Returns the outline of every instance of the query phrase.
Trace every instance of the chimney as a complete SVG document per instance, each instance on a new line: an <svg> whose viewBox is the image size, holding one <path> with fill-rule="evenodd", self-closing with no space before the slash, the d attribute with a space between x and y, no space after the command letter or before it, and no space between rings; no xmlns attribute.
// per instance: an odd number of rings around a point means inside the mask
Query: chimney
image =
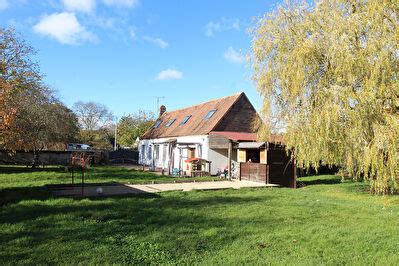
<svg viewBox="0 0 399 266"><path fill-rule="evenodd" d="M166 107L163 105L161 105L160 108L159 113L159 117L161 117L166 111Z"/></svg>

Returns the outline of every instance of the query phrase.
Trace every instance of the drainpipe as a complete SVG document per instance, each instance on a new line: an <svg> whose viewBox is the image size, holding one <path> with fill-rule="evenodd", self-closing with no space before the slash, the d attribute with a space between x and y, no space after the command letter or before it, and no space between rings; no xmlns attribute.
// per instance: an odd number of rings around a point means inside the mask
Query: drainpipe
<svg viewBox="0 0 399 266"><path fill-rule="evenodd" d="M182 148L179 148L179 177L181 177L182 169L182 162L183 158L181 157L183 157Z"/></svg>
<svg viewBox="0 0 399 266"><path fill-rule="evenodd" d="M232 142L233 141L229 140L228 147L228 179L231 180L232 178L231 168L232 162Z"/></svg>

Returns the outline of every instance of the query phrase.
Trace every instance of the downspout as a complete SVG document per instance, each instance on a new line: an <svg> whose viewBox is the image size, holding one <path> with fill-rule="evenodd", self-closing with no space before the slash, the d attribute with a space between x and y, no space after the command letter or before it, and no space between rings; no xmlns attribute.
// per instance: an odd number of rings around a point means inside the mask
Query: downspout
<svg viewBox="0 0 399 266"><path fill-rule="evenodd" d="M232 140L229 140L228 147L228 178L231 182L232 178L232 172L231 170L232 166L231 168L232 162Z"/></svg>

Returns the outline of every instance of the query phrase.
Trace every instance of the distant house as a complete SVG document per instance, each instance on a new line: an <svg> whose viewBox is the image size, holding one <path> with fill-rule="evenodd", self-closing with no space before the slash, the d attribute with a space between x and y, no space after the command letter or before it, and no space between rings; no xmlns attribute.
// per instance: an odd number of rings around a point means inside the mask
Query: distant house
<svg viewBox="0 0 399 266"><path fill-rule="evenodd" d="M244 92L178 110L167 112L163 105L160 109L160 115L152 128L141 137L139 144L139 163L147 166L156 171L162 171L166 174L183 175L195 175L208 174L215 175L227 172L228 176L262 182L269 182L269 171L267 158L271 144L263 142L256 142L256 123L259 116ZM291 161L284 153L285 158L284 167ZM252 168L257 164L259 169L252 169L247 167L248 162ZM256 175L252 172L252 180L250 171L257 171Z"/></svg>

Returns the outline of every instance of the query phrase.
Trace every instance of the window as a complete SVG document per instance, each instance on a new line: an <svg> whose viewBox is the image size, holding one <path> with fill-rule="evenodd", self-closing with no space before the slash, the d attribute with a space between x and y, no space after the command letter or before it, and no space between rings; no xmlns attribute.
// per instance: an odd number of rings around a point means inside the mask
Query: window
<svg viewBox="0 0 399 266"><path fill-rule="evenodd" d="M147 159L151 160L152 158L152 150L151 146L148 146L147 153Z"/></svg>
<svg viewBox="0 0 399 266"><path fill-rule="evenodd" d="M200 158L202 158L202 145L199 144L197 147L197 151L199 159Z"/></svg>
<svg viewBox="0 0 399 266"><path fill-rule="evenodd" d="M162 122L162 120L158 120L154 126L153 128L155 129L159 127Z"/></svg>
<svg viewBox="0 0 399 266"><path fill-rule="evenodd" d="M204 120L209 120L214 114L217 110L215 108L214 110L210 110L206 116L205 115Z"/></svg>
<svg viewBox="0 0 399 266"><path fill-rule="evenodd" d="M165 144L163 146L163 151L162 156L163 162L164 168L166 164L166 160L167 154L168 146L169 145Z"/></svg>
<svg viewBox="0 0 399 266"><path fill-rule="evenodd" d="M185 117L181 123L181 125L182 125L186 124L191 117L191 115L189 115Z"/></svg>
<svg viewBox="0 0 399 266"><path fill-rule="evenodd" d="M155 160L158 160L159 158L159 145L155 145L154 147L155 155Z"/></svg>
<svg viewBox="0 0 399 266"><path fill-rule="evenodd" d="M141 148L141 155L144 159L145 153L145 145L142 145Z"/></svg>
<svg viewBox="0 0 399 266"><path fill-rule="evenodd" d="M174 123L176 119L170 119L165 125L165 127L169 127Z"/></svg>

